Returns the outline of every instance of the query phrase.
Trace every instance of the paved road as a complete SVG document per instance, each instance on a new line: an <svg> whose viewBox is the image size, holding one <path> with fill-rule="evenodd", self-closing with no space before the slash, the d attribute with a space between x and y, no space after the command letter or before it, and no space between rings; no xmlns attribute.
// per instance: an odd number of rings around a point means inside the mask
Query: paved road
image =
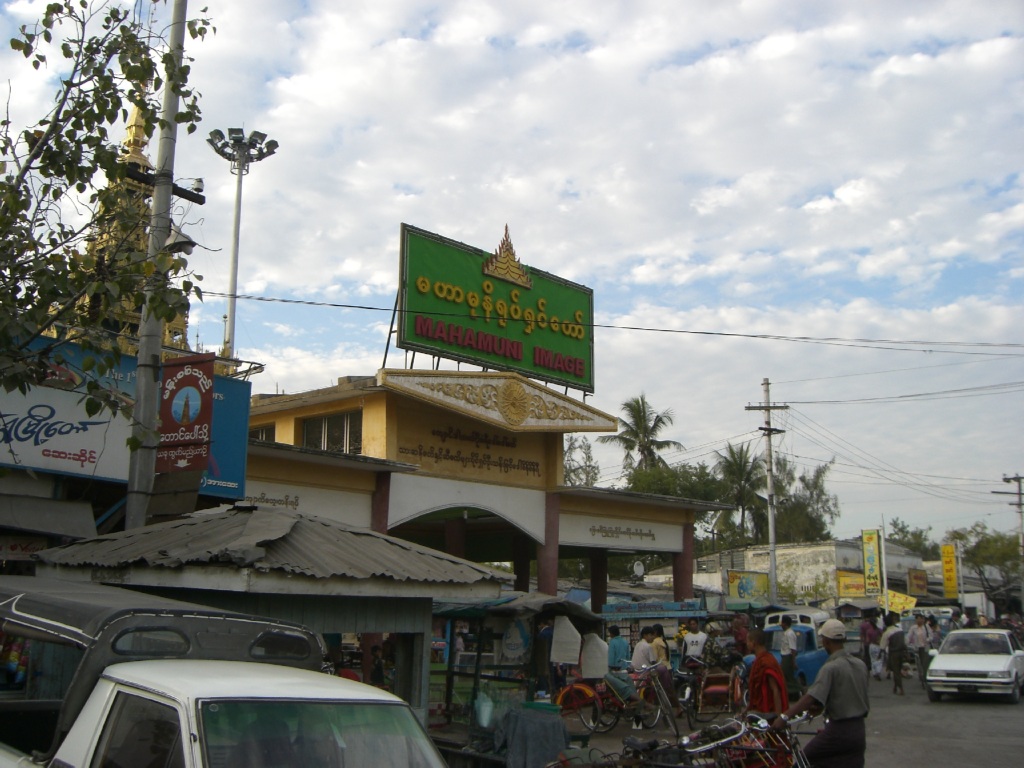
<svg viewBox="0 0 1024 768"><path fill-rule="evenodd" d="M932 768L988 766L1012 766L1024 764L1024 703L1015 706L981 697L971 700L944 700L936 704L928 701L918 681L912 678L905 681L906 694L901 697L892 694L891 683L871 680L870 699L872 710L867 722L868 743L866 765L870 768ZM622 738L633 734L629 724L621 723L612 733L593 736L589 744L609 754L621 751ZM673 734L666 728L635 733L669 739Z"/></svg>

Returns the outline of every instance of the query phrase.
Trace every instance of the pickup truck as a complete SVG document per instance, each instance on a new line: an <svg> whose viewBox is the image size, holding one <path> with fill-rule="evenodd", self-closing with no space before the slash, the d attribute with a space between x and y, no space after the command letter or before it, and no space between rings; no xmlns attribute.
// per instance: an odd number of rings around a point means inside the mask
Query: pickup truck
<svg viewBox="0 0 1024 768"><path fill-rule="evenodd" d="M440 768L445 764L410 708L401 699L376 688L325 674L323 646L318 635L297 624L211 609L118 588L40 578L0 576L0 625L4 658L0 659L0 766L29 766L112 768L224 768L230 767L395 765Z"/></svg>
<svg viewBox="0 0 1024 768"><path fill-rule="evenodd" d="M814 682L820 669L828 658L828 653L821 645L814 626L810 624L799 624L793 623L792 627L797 637L796 678L802 689ZM780 624L764 627L766 638L766 645L777 659L781 659L780 652L782 637L782 629ZM743 658L745 666L749 670L753 662L754 655L750 654Z"/></svg>

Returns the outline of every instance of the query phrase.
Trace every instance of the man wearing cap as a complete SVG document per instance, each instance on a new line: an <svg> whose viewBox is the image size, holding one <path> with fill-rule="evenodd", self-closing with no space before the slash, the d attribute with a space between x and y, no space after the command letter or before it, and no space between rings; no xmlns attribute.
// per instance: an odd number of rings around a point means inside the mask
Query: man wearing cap
<svg viewBox="0 0 1024 768"><path fill-rule="evenodd" d="M824 727L803 749L808 761L817 768L864 768L866 738L864 721L869 711L868 694L868 672L863 662L845 650L845 625L836 619L829 619L818 629L818 634L829 657L806 692L797 702L786 709L772 724L772 728L783 729L791 716L809 710L823 710L828 719Z"/></svg>

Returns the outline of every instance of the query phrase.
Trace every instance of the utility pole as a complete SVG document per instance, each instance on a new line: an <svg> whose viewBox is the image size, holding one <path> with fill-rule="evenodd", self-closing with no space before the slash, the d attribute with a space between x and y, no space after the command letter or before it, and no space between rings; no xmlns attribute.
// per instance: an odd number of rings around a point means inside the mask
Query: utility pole
<svg viewBox="0 0 1024 768"><path fill-rule="evenodd" d="M764 398L762 406L746 406L744 410L760 410L765 412L765 425L760 428L766 439L766 470L769 522L769 599L772 604L777 603L778 599L775 516L776 516L772 443L772 435L777 434L782 434L785 430L773 429L771 425L771 411L788 409L789 405L772 405L770 397L770 383L768 378L763 378L762 385Z"/></svg>
<svg viewBox="0 0 1024 768"><path fill-rule="evenodd" d="M158 387L162 350L163 322L151 310L149 304L154 287L151 281L166 279L156 272L146 285L140 321L135 410L133 414L133 437L140 443L130 454L125 523L126 530L145 526L155 478L156 455L159 442L158 425ZM157 168L155 176L148 250L148 258L152 262L166 246L170 230L170 213L177 126L175 119L180 99L169 76L164 85ZM175 72L180 69L182 60L188 0L175 0L170 31L169 49Z"/></svg>
<svg viewBox="0 0 1024 768"><path fill-rule="evenodd" d="M1021 602L1022 610L1022 614L1024 614L1024 489L1022 489L1022 477L1019 473L1011 477L1003 476L1003 483L1016 483L1017 487L1016 492L991 491L992 493L1000 495L1016 495L1016 502L1011 502L1010 506L1016 506L1020 517L1019 544L1021 561L1020 586L1019 598Z"/></svg>

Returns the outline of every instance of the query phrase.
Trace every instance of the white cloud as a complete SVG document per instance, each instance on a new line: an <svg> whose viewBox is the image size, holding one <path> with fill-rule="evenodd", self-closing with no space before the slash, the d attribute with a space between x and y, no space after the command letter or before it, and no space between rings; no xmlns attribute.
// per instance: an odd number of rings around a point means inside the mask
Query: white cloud
<svg viewBox="0 0 1024 768"><path fill-rule="evenodd" d="M1024 7L1015 2L874 3L766 2L570 2L257 0L242 3L212 0L216 36L187 46L205 117L199 135L178 137L177 174L206 178L207 204L185 216L205 247L191 257L207 291L227 291L235 178L202 140L209 129L238 126L264 131L281 143L279 153L254 167L244 182L239 282L246 292L332 304L323 308L239 301L237 342L244 357L267 363L255 390L315 388L380 366L397 285L399 224L404 221L489 251L496 247L506 222L523 262L593 287L598 314L619 324L737 334L994 342L1020 342L1024 155L1019 136L1024 107ZM833 399L1024 380L1018 359L901 351L692 335L598 330L598 405L608 410L643 388L658 406L676 408L680 441L692 446L753 431L758 423L742 406L760 397L760 378L771 377L780 398ZM882 407L813 406L811 416L844 439L901 468L935 475L999 479L1020 458L1003 414L1019 407L1020 393ZM859 479L851 468L836 483L841 499L873 516L883 510L924 526L926 502L888 503L913 491ZM15 116L38 115L52 100L53 72L34 74L10 52L0 54ZM190 338L221 339L224 299L212 296L193 310ZM978 488L968 502L935 501L937 519L989 507L988 488ZM782 443L795 454L828 459L796 425ZM24 3L0 10L9 37ZM345 310L345 303L379 307L377 312Z"/></svg>

